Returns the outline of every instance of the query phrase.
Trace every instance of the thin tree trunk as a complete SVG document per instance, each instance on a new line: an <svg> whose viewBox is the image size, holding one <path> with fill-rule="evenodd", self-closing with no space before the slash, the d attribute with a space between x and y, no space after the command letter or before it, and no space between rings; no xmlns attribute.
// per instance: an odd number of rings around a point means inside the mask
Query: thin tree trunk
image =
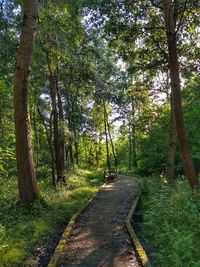
<svg viewBox="0 0 200 267"><path fill-rule="evenodd" d="M171 107L171 114L170 131L170 140L169 144L168 157L166 169L166 176L168 180L169 183L171 183L174 181L175 177L175 160L177 145L177 137L176 126L174 109L173 105L172 94L170 99Z"/></svg>
<svg viewBox="0 0 200 267"><path fill-rule="evenodd" d="M29 78L32 61L33 45L34 45L36 24L38 1L34 0L28 0L24 2L24 13L19 47L17 57L17 63L14 80L14 108L15 124L16 146L16 153L18 176L18 183L20 199L25 206L35 201L39 196L37 188L35 169L33 158L31 136L29 116L28 99L28 78Z"/></svg>
<svg viewBox="0 0 200 267"><path fill-rule="evenodd" d="M36 106L34 103L32 120L33 122L33 128L35 139L36 144L35 163L36 161L35 167L36 165L36 169L37 171L39 160L39 156L40 146L40 142L37 129L36 116Z"/></svg>
<svg viewBox="0 0 200 267"><path fill-rule="evenodd" d="M60 144L60 138L59 119L58 115L57 98L56 86L55 85L54 77L50 74L49 80L50 86L51 97L52 101L53 119L53 126L54 138L55 156L55 164L56 168L57 180L59 182L65 182L64 177L63 169L63 165L62 150Z"/></svg>
<svg viewBox="0 0 200 267"><path fill-rule="evenodd" d="M107 128L107 124L106 111L105 100L103 100L104 116L104 126L106 141L106 150L107 162L107 166L109 172L110 170L110 159L109 150L108 139Z"/></svg>
<svg viewBox="0 0 200 267"><path fill-rule="evenodd" d="M99 163L101 155L102 149L102 132L100 129L99 138L98 145L97 154L96 158L97 156L97 168L99 168Z"/></svg>
<svg viewBox="0 0 200 267"><path fill-rule="evenodd" d="M195 189L198 185L198 180L197 175L194 168L187 141L185 132L182 107L180 82L179 71L178 55L177 48L177 34L175 30L176 20L174 17L174 13L172 9L172 0L163 0L164 6L164 16L166 27L166 31L168 44L169 64L170 75L171 85L171 89L173 97L173 101L175 117L177 133L178 138L182 157L183 164L185 171L185 173L188 178L191 188Z"/></svg>
<svg viewBox="0 0 200 267"><path fill-rule="evenodd" d="M75 156L76 164L78 167L79 163L79 158L78 143L78 139L77 132L78 131L74 130L75 141L74 145L75 149Z"/></svg>
<svg viewBox="0 0 200 267"><path fill-rule="evenodd" d="M59 130L59 158L60 162L59 164L60 168L59 173L60 171L60 176L58 177L58 181L65 183L65 178L64 174L65 168L65 144L64 127L64 116L62 102L61 96L58 84L57 75L54 75L55 84L56 88L57 97L58 101L58 108L59 126L58 124Z"/></svg>
<svg viewBox="0 0 200 267"><path fill-rule="evenodd" d="M108 120L108 114L106 110L106 112L107 126L109 138L110 139L112 151L114 159L114 162L116 170L117 172L117 157L115 151L114 145L111 134L109 121Z"/></svg>
<svg viewBox="0 0 200 267"><path fill-rule="evenodd" d="M136 144L135 129L135 125L132 125L132 152L133 158L132 160L133 168L137 168L137 157L136 148Z"/></svg>
<svg viewBox="0 0 200 267"><path fill-rule="evenodd" d="M64 136L63 132L62 125L59 125L61 120L62 123L64 117L63 112L62 106L62 102L58 85L57 74L58 74L58 70L57 69L57 73L53 72L49 55L49 50L45 49L41 41L41 45L43 50L46 55L47 64L49 72L49 80L50 94L52 102L53 120L53 128L55 155L55 164L57 180L59 182L65 183L64 171L65 163L65 156L66 158L65 151Z"/></svg>
<svg viewBox="0 0 200 267"><path fill-rule="evenodd" d="M47 135L47 140L48 144L51 157L51 165L52 179L52 183L54 187L56 187L56 183L55 166L55 155L53 146L52 137L52 113L51 111L50 120L50 127L49 131L45 122L39 107L37 107L38 113L41 119L43 125L45 129L46 137Z"/></svg>
<svg viewBox="0 0 200 267"><path fill-rule="evenodd" d="M74 160L73 149L71 137L70 136L69 146L67 147L69 147L70 161L71 164L74 168Z"/></svg>
<svg viewBox="0 0 200 267"><path fill-rule="evenodd" d="M135 128L135 114L134 99L132 95L131 99L132 115L131 127L132 131L132 164L133 168L137 168L137 160L136 147L136 143Z"/></svg>
<svg viewBox="0 0 200 267"><path fill-rule="evenodd" d="M130 125L129 126L129 170L131 170L132 166L132 141L131 138L132 140Z"/></svg>

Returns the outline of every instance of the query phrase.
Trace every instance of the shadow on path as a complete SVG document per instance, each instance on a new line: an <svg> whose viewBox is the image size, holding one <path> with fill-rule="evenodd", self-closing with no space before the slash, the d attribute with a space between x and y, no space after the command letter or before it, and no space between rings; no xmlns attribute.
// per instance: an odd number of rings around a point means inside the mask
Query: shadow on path
<svg viewBox="0 0 200 267"><path fill-rule="evenodd" d="M75 225L72 233L65 247L62 259L60 261L57 266L75 267L132 267L132 266L136 267L140 266L137 260L136 254L133 249L127 232L125 227L124 222L138 189L135 181L133 177L120 176L119 180L113 183L108 184L101 189L87 209L80 216Z"/></svg>

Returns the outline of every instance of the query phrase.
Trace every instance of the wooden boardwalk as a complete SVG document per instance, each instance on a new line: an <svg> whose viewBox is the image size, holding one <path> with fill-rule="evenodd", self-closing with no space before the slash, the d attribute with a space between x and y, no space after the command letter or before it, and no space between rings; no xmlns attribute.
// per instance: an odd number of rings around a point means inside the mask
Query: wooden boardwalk
<svg viewBox="0 0 200 267"><path fill-rule="evenodd" d="M119 176L119 179L113 183L108 184L101 189L89 206L79 217L75 225L72 233L67 242L61 259L56 266L75 267L140 267L137 258L125 226L124 222L138 189L134 178L125 176Z"/></svg>

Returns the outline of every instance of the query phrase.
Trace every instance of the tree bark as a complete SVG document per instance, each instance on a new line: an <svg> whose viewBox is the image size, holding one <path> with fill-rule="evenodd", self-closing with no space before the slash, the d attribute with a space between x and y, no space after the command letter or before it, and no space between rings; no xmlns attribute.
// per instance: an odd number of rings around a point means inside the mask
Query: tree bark
<svg viewBox="0 0 200 267"><path fill-rule="evenodd" d="M191 188L195 189L198 185L198 180L197 175L194 168L187 141L185 132L182 107L181 93L180 78L178 58L177 45L177 33L175 28L176 26L176 19L174 15L177 12L173 12L172 1L170 0L163 0L164 14L168 47L169 65L171 85L171 89L173 97L173 102L175 117L177 133L178 138L181 152L184 169L185 173L188 178Z"/></svg>
<svg viewBox="0 0 200 267"><path fill-rule="evenodd" d="M79 151L78 147L79 149L78 142L78 135L76 129L74 129L74 133L75 141L74 145L75 149L75 158L76 164L78 167L79 163Z"/></svg>
<svg viewBox="0 0 200 267"><path fill-rule="evenodd" d="M25 206L33 202L39 197L37 187L35 168L33 158L31 137L29 116L28 97L28 79L30 74L32 61L32 55L34 42L35 38L36 24L38 1L34 0L28 0L24 2L24 13L19 47L17 57L17 61L15 74L14 79L14 110L15 124L16 146L17 172L18 170L18 181L19 193L21 201Z"/></svg>
<svg viewBox="0 0 200 267"><path fill-rule="evenodd" d="M63 153L61 145L61 139L59 125L59 119L57 103L57 94L55 82L52 72L49 77L49 83L51 95L52 104L53 118L53 127L54 137L55 157L55 162L57 178L57 181L65 183L64 173L63 164L63 155L65 158L65 154L64 156Z"/></svg>
<svg viewBox="0 0 200 267"><path fill-rule="evenodd" d="M171 106L171 113L170 130L170 139L169 146L167 163L166 170L166 176L169 183L171 183L174 181L175 177L175 160L177 145L177 135L176 126L175 115L174 111L172 95L171 96L170 100Z"/></svg>
<svg viewBox="0 0 200 267"><path fill-rule="evenodd" d="M135 114L134 99L132 95L131 100L132 116L131 126L132 136L132 164L133 168L137 168L137 160L136 145L136 136L135 131L136 133L135 128Z"/></svg>
<svg viewBox="0 0 200 267"><path fill-rule="evenodd" d="M52 115L53 115L51 111L50 117L49 130L48 129L41 112L39 106L37 108L39 116L40 116L42 123L45 129L46 137L47 135L47 140L48 144L51 157L51 165L52 179L52 183L54 187L56 187L56 183L55 166L55 155L53 146L52 137Z"/></svg>
<svg viewBox="0 0 200 267"><path fill-rule="evenodd" d="M133 168L137 168L137 158L136 147L135 132L135 125L132 124L132 128L131 126L132 130L132 153L133 161L132 159Z"/></svg>
<svg viewBox="0 0 200 267"><path fill-rule="evenodd" d="M59 131L59 140L58 138L59 144L59 168L60 168L59 172L59 176L57 176L58 180L64 183L65 183L65 178L64 174L65 166L65 144L64 125L64 115L62 102L60 90L58 84L57 75L54 75L54 76L56 91L58 106L58 111L59 125L58 123Z"/></svg>
<svg viewBox="0 0 200 267"><path fill-rule="evenodd" d="M108 118L108 114L106 110L106 106L105 108L106 118L107 124L107 128L109 137L111 144L112 151L114 159L114 162L116 170L117 172L117 157L115 151L114 145L111 134L110 126Z"/></svg>
<svg viewBox="0 0 200 267"><path fill-rule="evenodd" d="M109 147L108 143L108 139L107 126L106 110L105 100L103 100L104 116L104 126L106 141L106 148L107 164L107 168L109 172L111 167L110 162Z"/></svg>
<svg viewBox="0 0 200 267"><path fill-rule="evenodd" d="M131 128L129 124L129 133L128 131L129 135L129 170L133 169L132 168L132 141Z"/></svg>

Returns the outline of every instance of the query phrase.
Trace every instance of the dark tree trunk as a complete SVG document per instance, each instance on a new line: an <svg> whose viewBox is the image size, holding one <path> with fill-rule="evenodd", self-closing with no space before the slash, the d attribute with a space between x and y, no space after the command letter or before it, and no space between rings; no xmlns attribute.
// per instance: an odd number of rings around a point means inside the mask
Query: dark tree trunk
<svg viewBox="0 0 200 267"><path fill-rule="evenodd" d="M166 176L169 183L171 183L174 181L175 177L175 161L177 145L177 137L176 126L174 109L173 104L172 95L170 99L171 107L171 112L170 129L170 140L169 144L168 157L166 169Z"/></svg>
<svg viewBox="0 0 200 267"><path fill-rule="evenodd" d="M35 201L39 196L37 188L35 169L33 158L32 149L31 136L29 116L28 101L28 78L29 78L32 61L32 55L35 36L36 22L37 13L38 1L34 0L28 0L24 2L24 13L19 47L17 57L17 61L15 74L14 81L14 108L15 124L16 146L16 153L18 176L18 182L19 192L20 198L23 204L27 205Z"/></svg>
<svg viewBox="0 0 200 267"><path fill-rule="evenodd" d="M54 138L55 156L55 164L56 168L57 180L59 182L65 182L64 176L63 161L63 152L61 146L61 140L59 124L59 115L57 101L57 94L55 82L54 78L50 73L49 82L50 89L51 95L52 104L53 118L53 126Z"/></svg>
<svg viewBox="0 0 200 267"><path fill-rule="evenodd" d="M58 105L58 110L59 126L58 124L59 130L59 162L59 168L60 168L59 172L59 176L57 176L58 181L61 182L65 183L65 178L64 174L65 168L65 145L64 126L64 116L62 102L61 95L58 84L57 75L54 75L55 84L56 88L57 102L58 102L57 107Z"/></svg>
<svg viewBox="0 0 200 267"><path fill-rule="evenodd" d="M79 163L79 158L78 143L78 137L77 132L78 131L74 130L75 141L74 145L75 149L75 158L76 164L78 167Z"/></svg>
<svg viewBox="0 0 200 267"><path fill-rule="evenodd" d="M37 129L36 116L36 106L34 103L33 112L32 118L31 120L33 123L33 128L35 139L36 146L35 157L35 161L36 169L37 171L39 161L39 157L40 145L40 140Z"/></svg>
<svg viewBox="0 0 200 267"><path fill-rule="evenodd" d="M132 168L132 139L131 132L130 128L131 128L129 124L129 170L133 169Z"/></svg>
<svg viewBox="0 0 200 267"><path fill-rule="evenodd" d="M49 72L49 81L50 93L52 104L53 120L52 118L53 124L53 134L55 157L55 165L57 180L59 182L65 183L65 178L64 174L65 166L65 144L63 126L64 117L63 112L62 101L58 84L58 67L56 71L52 71L51 60L49 54L49 50L44 47L42 43L41 44L42 48L44 52L46 55L47 64Z"/></svg>
<svg viewBox="0 0 200 267"><path fill-rule="evenodd" d="M73 150L72 141L70 137L69 146L67 147L69 147L70 161L71 165L74 166L74 159Z"/></svg>
<svg viewBox="0 0 200 267"><path fill-rule="evenodd" d="M99 136L98 146L96 158L97 158L97 168L99 168L99 162L101 157L102 149L102 132L100 129Z"/></svg>
<svg viewBox="0 0 200 267"><path fill-rule="evenodd" d="M136 146L136 141L135 120L135 114L134 99L132 95L131 100L132 116L131 126L132 136L132 163L133 168L137 168L137 161Z"/></svg>
<svg viewBox="0 0 200 267"><path fill-rule="evenodd" d="M53 144L52 139L53 135L52 122L52 115L53 115L51 111L50 120L49 131L48 129L41 112L39 107L37 107L39 116L40 116L42 123L45 129L46 137L47 135L47 140L51 157L51 165L52 179L52 183L54 187L56 187L56 183L55 166L55 156Z"/></svg>
<svg viewBox="0 0 200 267"><path fill-rule="evenodd" d="M53 110L51 111L50 120L50 124L49 141L49 147L51 155L51 161L52 177L52 183L55 188L56 186L56 177L55 160L55 150L53 144Z"/></svg>
<svg viewBox="0 0 200 267"><path fill-rule="evenodd" d="M197 175L194 168L187 141L184 127L183 114L182 108L181 93L179 70L178 56L177 49L177 34L175 28L176 22L176 18L174 17L174 13L172 9L172 0L163 0L164 6L164 17L166 26L166 30L168 45L169 65L171 85L171 89L173 97L173 101L175 117L177 133L178 138L181 152L184 169L185 173L188 178L191 188L195 189L198 185L198 180Z"/></svg>

